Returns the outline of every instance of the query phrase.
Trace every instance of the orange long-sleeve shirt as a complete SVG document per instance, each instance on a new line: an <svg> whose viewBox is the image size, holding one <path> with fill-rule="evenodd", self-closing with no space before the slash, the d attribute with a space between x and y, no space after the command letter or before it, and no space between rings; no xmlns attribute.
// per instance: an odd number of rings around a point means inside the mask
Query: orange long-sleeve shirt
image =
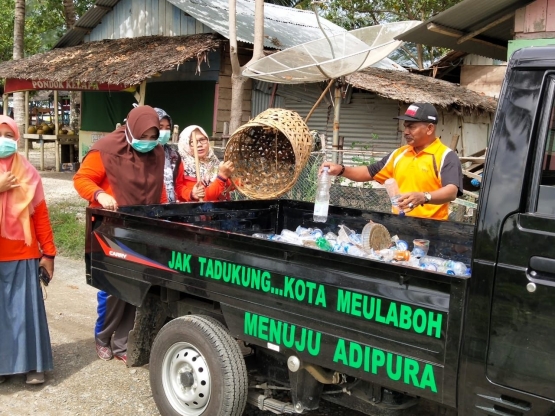
<svg viewBox="0 0 555 416"><path fill-rule="evenodd" d="M102 162L100 152L94 151L87 155L73 179L75 188L79 195L88 201L90 207L102 207L95 198L97 192L102 191L114 197L114 193L109 183L105 168ZM161 203L168 203L165 187L162 187Z"/></svg>
<svg viewBox="0 0 555 416"><path fill-rule="evenodd" d="M174 184L175 188L174 191L177 202L182 202L186 200L183 198L184 186L185 188L184 171L183 163L184 162L180 161L178 167L178 173Z"/></svg>
<svg viewBox="0 0 555 416"><path fill-rule="evenodd" d="M205 196L204 201L214 201L229 200L229 192L225 195L221 194L232 185L230 178L223 182L219 177L212 181L209 186L205 188ZM198 180L194 177L184 176L184 184L183 189L181 194L184 201L189 202L199 202L193 198L192 193L194 187Z"/></svg>
<svg viewBox="0 0 555 416"><path fill-rule="evenodd" d="M35 210L30 220L31 229L33 240L30 246L25 245L25 242L21 240L12 240L0 237L0 261L8 261L25 260L39 258L44 254L52 257L56 255L56 251L53 234L46 202L43 201L35 207Z"/></svg>

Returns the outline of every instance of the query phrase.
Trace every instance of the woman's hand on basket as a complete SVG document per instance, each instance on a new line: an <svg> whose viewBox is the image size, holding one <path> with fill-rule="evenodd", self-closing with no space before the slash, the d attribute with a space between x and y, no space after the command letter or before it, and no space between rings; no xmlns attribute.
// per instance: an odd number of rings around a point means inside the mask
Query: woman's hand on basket
<svg viewBox="0 0 555 416"><path fill-rule="evenodd" d="M205 197L205 186L201 183L203 182L197 182L194 186L192 190L192 195L193 199L197 200L204 199Z"/></svg>
<svg viewBox="0 0 555 416"><path fill-rule="evenodd" d="M224 161L226 162L221 162L219 166L218 177L219 175L222 179L227 180L232 174L234 170L234 167L233 162L229 161Z"/></svg>
<svg viewBox="0 0 555 416"><path fill-rule="evenodd" d="M342 171L343 167L342 165L331 162L325 161L320 167L318 174L320 175L322 172L324 167L329 167L328 174L332 176L336 176Z"/></svg>

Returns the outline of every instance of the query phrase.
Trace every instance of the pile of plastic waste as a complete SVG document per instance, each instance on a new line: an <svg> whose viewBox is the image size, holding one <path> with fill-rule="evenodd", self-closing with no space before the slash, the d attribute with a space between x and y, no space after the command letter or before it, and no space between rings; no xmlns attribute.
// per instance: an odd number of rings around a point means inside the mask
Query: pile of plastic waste
<svg viewBox="0 0 555 416"><path fill-rule="evenodd" d="M279 234L267 234L257 233L252 235L253 237L314 248L321 250L397 264L441 273L450 275L469 276L471 271L464 263L427 255L427 247L423 248L415 244L413 250L409 252L409 244L395 236L391 237L391 247L380 250L362 247L363 236L341 224L337 234L330 232L325 234L318 228L305 228L300 226L294 231L285 229Z"/></svg>

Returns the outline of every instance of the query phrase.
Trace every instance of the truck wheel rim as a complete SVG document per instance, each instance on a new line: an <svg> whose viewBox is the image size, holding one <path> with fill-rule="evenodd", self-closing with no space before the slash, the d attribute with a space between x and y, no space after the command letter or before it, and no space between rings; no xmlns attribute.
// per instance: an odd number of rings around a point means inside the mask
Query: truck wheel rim
<svg viewBox="0 0 555 416"><path fill-rule="evenodd" d="M182 415L186 415L193 416L202 414L209 403L211 386L209 369L205 359L201 353L191 344L184 342L178 342L170 347L164 356L162 372L162 380L165 393L172 407Z"/></svg>

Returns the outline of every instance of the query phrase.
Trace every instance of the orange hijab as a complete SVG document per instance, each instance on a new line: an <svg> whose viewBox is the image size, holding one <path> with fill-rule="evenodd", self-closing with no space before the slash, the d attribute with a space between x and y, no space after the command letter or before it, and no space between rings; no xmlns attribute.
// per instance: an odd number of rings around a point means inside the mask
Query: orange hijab
<svg viewBox="0 0 555 416"><path fill-rule="evenodd" d="M36 206L44 201L45 197L41 179L36 169L23 157L16 152L14 155L4 158L0 158L0 174L9 171L15 176L20 187L4 192L0 192L0 233L1 237L12 240L23 240L29 247L33 243L33 238L30 219L34 212ZM20 137L19 131L14 120L4 115L0 115L0 124L6 124L14 133L17 142Z"/></svg>

